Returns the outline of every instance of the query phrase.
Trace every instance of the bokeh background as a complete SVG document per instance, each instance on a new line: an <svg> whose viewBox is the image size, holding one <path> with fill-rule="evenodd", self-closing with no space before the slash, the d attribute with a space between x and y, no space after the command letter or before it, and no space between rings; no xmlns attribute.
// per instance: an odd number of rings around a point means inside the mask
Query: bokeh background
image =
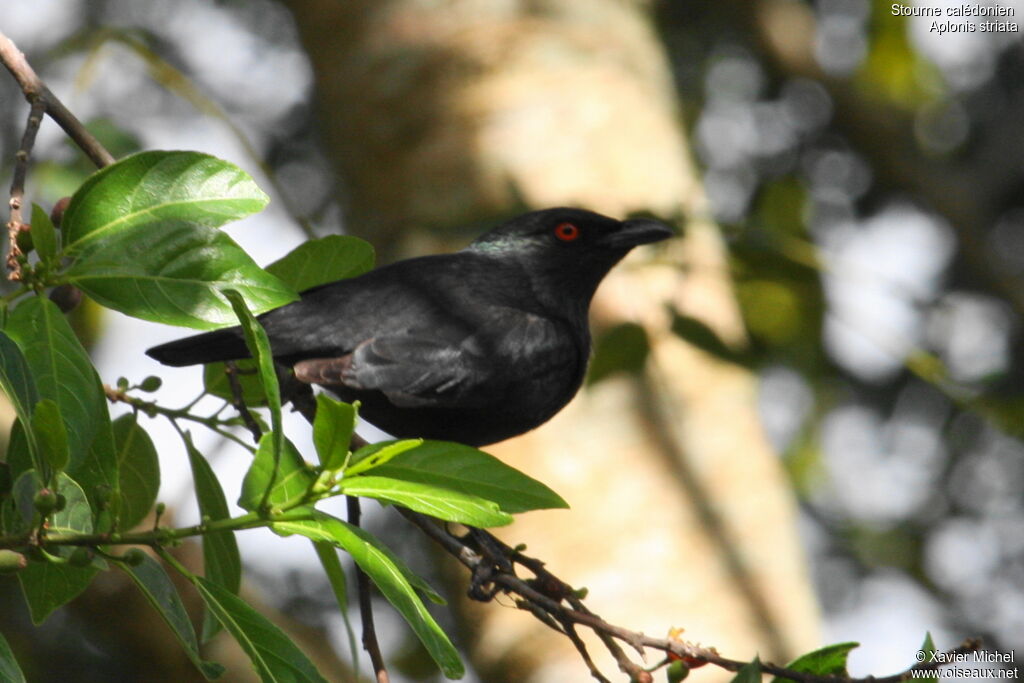
<svg viewBox="0 0 1024 683"><path fill-rule="evenodd" d="M738 659L766 652L778 659L830 642L856 640L851 673L881 675L908 667L927 629L942 648L979 635L990 649L1024 651L1024 233L1024 52L1019 32L981 31L985 20L1024 23L1022 1L1000 2L1014 17L939 19L976 25L974 32L933 31L933 18L896 16L890 3L867 0L718 0L380 0L376 2L143 0L5 0L0 23L60 98L119 155L150 148L201 150L233 161L252 172L274 199L268 211L228 230L261 264L274 260L309 235L348 231L370 239L383 260L462 245L491 221L526 207L572 202L614 213L651 210L687 230L679 244L631 259L596 302L597 353L592 381L567 416L497 453L566 494L575 511L510 530L566 581L589 586L598 611L623 626L659 633L678 625L691 637ZM0 625L33 681L175 680L153 645L95 625L97 617L139 627L122 587L102 584L36 631L30 627L14 580L0 578ZM240 536L249 594L328 656L347 660L348 637L306 545L256 533ZM446 618L482 681L588 680L575 654L545 649L555 637L525 630L529 616L491 605L498 618L462 606ZM160 373L166 382L158 399L182 405L199 391L199 372L161 370L141 351L181 333L85 306L73 314L106 382ZM28 195L45 207L72 191L91 169L49 121L36 144ZM146 423L161 449L162 495L180 524L196 519L182 451L164 425ZM437 677L395 616L381 608L380 628L400 681ZM7 180L28 107L7 75L0 77L0 178ZM409 531L376 514L370 523L458 599L460 577L437 563ZM246 457L197 432L223 482L239 482ZM291 422L295 440L308 445L301 421ZM248 680L241 664L228 680ZM947 8L940 0L912 6Z"/></svg>

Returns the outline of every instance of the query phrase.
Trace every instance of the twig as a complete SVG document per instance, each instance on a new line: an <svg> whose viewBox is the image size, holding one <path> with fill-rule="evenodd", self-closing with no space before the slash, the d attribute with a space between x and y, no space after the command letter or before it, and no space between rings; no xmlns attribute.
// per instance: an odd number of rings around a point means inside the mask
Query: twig
<svg viewBox="0 0 1024 683"><path fill-rule="evenodd" d="M314 425L317 403L312 389L312 385L296 380L290 370L277 366L278 372L278 380L281 392L282 403L290 402L294 411L300 413L310 425Z"/></svg>
<svg viewBox="0 0 1024 683"><path fill-rule="evenodd" d="M0 61L15 78L30 105L42 102L46 113L57 123L90 159L97 167L101 168L114 163L114 158L85 127L46 86L26 60L24 55L8 37L0 31Z"/></svg>
<svg viewBox="0 0 1024 683"><path fill-rule="evenodd" d="M503 546L510 552L509 559L533 572L537 578L533 581L524 580L515 574L498 570L493 562L467 545L464 539L447 532L424 515L401 508L395 508L404 516L476 575L481 565L488 565L488 579L498 590L515 596L523 608L533 613L544 623L550 626L552 619L561 624L566 634L573 625L587 626L607 644L609 638L619 640L638 650L649 648L677 656L710 663L734 672L745 666L746 662L721 657L716 651L673 638L655 638L610 624L588 610L575 595L570 586L543 568L543 562ZM857 678L814 675L791 670L765 661L761 666L762 672L801 683L900 683L910 678L914 672L940 669L941 662L923 662L893 676ZM650 680L649 673L628 660L624 654L616 654L613 649L613 654L626 672L636 680ZM955 655L978 650L981 646L980 640L970 639L937 660L955 662ZM495 538L493 545L505 545Z"/></svg>
<svg viewBox="0 0 1024 683"><path fill-rule="evenodd" d="M254 441L258 444L262 436L262 430L244 402L243 391L238 377L240 370L234 362L228 361L225 365L225 373L227 377L232 396L232 405L238 412L245 426L249 431L252 436Z"/></svg>
<svg viewBox="0 0 1024 683"><path fill-rule="evenodd" d="M570 640L588 668L592 676L601 683L612 683L601 672L591 658L584 642L577 632L574 625L570 622L562 622L562 626L564 633Z"/></svg>
<svg viewBox="0 0 1024 683"><path fill-rule="evenodd" d="M20 265L22 253L17 244L18 233L24 229L22 214L25 182L30 155L43 115L49 115L69 136L96 165L101 168L114 162L114 158L46 86L26 60L24 55L8 37L0 31L0 60L18 83L30 106L30 111L24 134L17 153L11 189L10 208L10 218L7 224L10 247L7 262L9 281L19 281L22 276Z"/></svg>
<svg viewBox="0 0 1024 683"><path fill-rule="evenodd" d="M631 676L631 680L640 681L651 680L650 673L634 663L611 635L598 630L596 634L606 648L616 660L620 669ZM581 613L592 614L572 592L566 598L574 608ZM642 649L640 649L641 657L643 654Z"/></svg>
<svg viewBox="0 0 1024 683"><path fill-rule="evenodd" d="M17 243L18 235L25 227L22 216L25 184L30 156L45 109L44 103L40 100L32 101L25 130L16 156L9 203L10 217L7 225L10 248L7 259L8 279L12 281L21 281L21 259L22 253Z"/></svg>
<svg viewBox="0 0 1024 683"><path fill-rule="evenodd" d="M236 435L228 431L224 427L236 426L237 422L221 420L214 414L206 417L193 414L188 411L195 402L183 408L177 409L163 407L156 403L144 400L104 384L103 389L106 397L109 401L124 403L130 406L136 411L140 411L151 417L162 415L172 422L177 419L183 419L201 424L221 436L234 442L249 451L253 451L252 447Z"/></svg>
<svg viewBox="0 0 1024 683"><path fill-rule="evenodd" d="M369 578L357 564L356 568L358 598L363 629L362 640L364 648L369 654L377 682L386 683L390 680L376 636L371 600L372 596ZM288 394L287 398L291 401L294 408L312 425L315 419L316 405L311 385L292 381L283 378L281 386ZM359 526L361 513L359 498L352 496L346 496L348 522L355 526ZM355 450L366 445L366 441L356 434L352 434L350 449Z"/></svg>
<svg viewBox="0 0 1024 683"><path fill-rule="evenodd" d="M543 562L509 546L485 530L475 529L463 536L455 536L430 517L399 507L394 508L471 571L472 577L468 593L474 599L487 602L500 592L513 596L519 608L528 611L544 624L569 638L583 659L591 674L598 681L608 681L597 668L577 630L580 625L590 629L602 642L631 680L640 682L654 680L650 672L669 662L669 657L649 670L632 661L616 641L622 641L643 656L646 647L680 658L709 663L735 673L748 662L721 657L715 649L704 648L673 637L655 638L608 623L585 606L578 592L547 569ZM914 676L914 672L933 671L967 653L981 649L981 640L971 639L932 661L919 663L901 673L885 677L854 678L808 674L767 662L761 664L761 672L801 683L901 683ZM370 656L378 683L389 681L374 629L369 578L357 569L360 611L363 619L363 644ZM128 535L104 535L102 542L148 542L143 537ZM236 528L264 525L266 520L255 521L244 517L226 521ZM358 525L360 514L358 499L348 498L349 520ZM52 538L66 544L98 544L96 537ZM196 528L164 531L177 537L209 532L211 528ZM515 573L515 564L533 573L533 578L526 580ZM308 404L301 412L311 423L315 416ZM357 436L353 436L352 447L357 448L366 443Z"/></svg>
<svg viewBox="0 0 1024 683"><path fill-rule="evenodd" d="M371 587L367 575L357 566L357 582L360 611L363 628L362 640L364 648L369 653L377 682L382 683L388 683L389 677L381 652L375 631L371 599ZM353 496L347 496L347 514L349 523L355 526L359 526L361 513L359 499Z"/></svg>

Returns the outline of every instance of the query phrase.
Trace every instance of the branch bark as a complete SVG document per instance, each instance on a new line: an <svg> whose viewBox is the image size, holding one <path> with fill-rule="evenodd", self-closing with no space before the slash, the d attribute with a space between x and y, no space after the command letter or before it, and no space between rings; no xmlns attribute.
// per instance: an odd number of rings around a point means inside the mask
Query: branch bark
<svg viewBox="0 0 1024 683"><path fill-rule="evenodd" d="M45 108L45 113L58 124L99 169L114 162L114 158L85 127L46 86L26 60L24 55L6 35L0 32L0 60L16 80L30 105L41 101Z"/></svg>

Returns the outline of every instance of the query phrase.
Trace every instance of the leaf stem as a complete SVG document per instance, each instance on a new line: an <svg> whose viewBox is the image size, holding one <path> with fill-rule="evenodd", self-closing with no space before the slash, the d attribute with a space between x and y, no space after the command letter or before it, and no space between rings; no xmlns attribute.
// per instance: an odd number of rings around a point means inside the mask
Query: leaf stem
<svg viewBox="0 0 1024 683"><path fill-rule="evenodd" d="M268 516L252 512L235 517L208 521L192 526L176 528L160 528L139 532L119 533L115 532L82 534L73 532L51 532L39 537L38 544L43 547L60 545L69 546L146 545L155 547L174 543L188 537L224 531L238 531L269 526L275 523L289 521L306 521L314 519L308 508L287 510ZM32 533L14 536L0 536L0 548L19 548L33 544Z"/></svg>
<svg viewBox="0 0 1024 683"><path fill-rule="evenodd" d="M131 395L104 383L103 388L108 401L125 403L133 408L150 416L161 415L172 421L182 419L201 424L217 434L234 442L252 453L255 449L238 436L223 428L237 424L232 420L222 420L215 414L208 416L195 415L189 411L197 401L192 402L184 407L175 409L161 406L155 402L147 401Z"/></svg>

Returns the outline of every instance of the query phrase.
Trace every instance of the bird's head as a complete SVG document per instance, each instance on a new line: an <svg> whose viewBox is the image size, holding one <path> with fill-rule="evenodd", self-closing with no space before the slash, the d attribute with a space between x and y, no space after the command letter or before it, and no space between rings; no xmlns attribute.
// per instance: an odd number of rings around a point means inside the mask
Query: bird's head
<svg viewBox="0 0 1024 683"><path fill-rule="evenodd" d="M587 307L598 285L611 268L635 246L661 241L673 235L672 230L663 223L649 219L618 220L587 210L572 208L553 208L524 214L509 220L481 236L470 245L469 250L518 263L528 274L538 295Z"/></svg>

